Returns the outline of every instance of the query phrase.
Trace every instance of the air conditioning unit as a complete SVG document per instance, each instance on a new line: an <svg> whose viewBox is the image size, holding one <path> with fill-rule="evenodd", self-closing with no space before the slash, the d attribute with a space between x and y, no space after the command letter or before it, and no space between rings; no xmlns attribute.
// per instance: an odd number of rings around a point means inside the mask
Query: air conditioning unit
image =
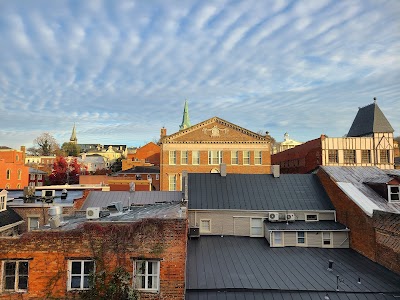
<svg viewBox="0 0 400 300"><path fill-rule="evenodd" d="M54 216L49 219L50 226L52 229L56 229L56 228L60 227L61 223L60 217L58 216Z"/></svg>
<svg viewBox="0 0 400 300"><path fill-rule="evenodd" d="M274 212L273 213L269 213L268 218L270 222L275 222L279 221L279 213L275 212L277 213Z"/></svg>
<svg viewBox="0 0 400 300"><path fill-rule="evenodd" d="M287 213L289 214L286 214L286 220L289 221L295 221L295 214L291 213Z"/></svg>
<svg viewBox="0 0 400 300"><path fill-rule="evenodd" d="M199 238L200 236L199 227L191 227L189 228L189 232L188 234L189 238Z"/></svg>
<svg viewBox="0 0 400 300"><path fill-rule="evenodd" d="M100 217L100 207L88 207L86 210L86 218L89 219L99 219Z"/></svg>

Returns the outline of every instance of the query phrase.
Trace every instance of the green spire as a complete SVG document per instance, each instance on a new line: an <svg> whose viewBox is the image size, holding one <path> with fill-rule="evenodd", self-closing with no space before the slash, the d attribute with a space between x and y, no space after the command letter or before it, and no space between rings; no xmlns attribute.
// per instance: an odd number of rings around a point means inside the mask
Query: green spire
<svg viewBox="0 0 400 300"><path fill-rule="evenodd" d="M182 124L180 126L180 130L183 130L188 128L191 127L189 117L188 107L188 103L186 99L185 102L183 116Z"/></svg>
<svg viewBox="0 0 400 300"><path fill-rule="evenodd" d="M77 141L76 132L75 123L74 124L72 132L70 139L70 143L75 143L76 145Z"/></svg>

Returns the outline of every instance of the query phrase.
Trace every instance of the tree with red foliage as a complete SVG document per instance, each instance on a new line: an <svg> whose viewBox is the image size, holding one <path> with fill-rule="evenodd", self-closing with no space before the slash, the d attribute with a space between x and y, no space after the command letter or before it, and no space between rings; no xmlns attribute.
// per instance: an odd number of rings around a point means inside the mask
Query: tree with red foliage
<svg viewBox="0 0 400 300"><path fill-rule="evenodd" d="M64 156L58 156L56 160L53 165L53 169L52 173L49 177L49 180L52 185L71 184L79 184L79 175L88 173L85 166L79 164L76 157L68 163Z"/></svg>

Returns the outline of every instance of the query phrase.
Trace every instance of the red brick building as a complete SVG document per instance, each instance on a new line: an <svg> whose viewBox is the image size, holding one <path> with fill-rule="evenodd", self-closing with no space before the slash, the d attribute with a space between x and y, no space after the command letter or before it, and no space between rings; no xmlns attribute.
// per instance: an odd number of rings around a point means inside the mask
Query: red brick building
<svg viewBox="0 0 400 300"><path fill-rule="evenodd" d="M123 170L130 168L131 168L136 165L135 162L144 161L145 163L149 163L156 166L159 166L160 162L160 146L152 142L149 142L149 143L137 149L135 153L128 153L126 161L126 167L125 169L123 165Z"/></svg>
<svg viewBox="0 0 400 300"><path fill-rule="evenodd" d="M326 166L320 168L317 174L336 209L337 221L347 226L350 230L350 247L372 260L379 263L395 272L400 274L400 202L399 197L400 181L398 176L388 175L385 171L375 167L338 167Z"/></svg>
<svg viewBox="0 0 400 300"><path fill-rule="evenodd" d="M90 286L97 287L96 292L108 288L114 274L122 274L128 276L127 287L133 287L140 295L140 299L184 299L187 228L186 214L180 209L180 204L164 203L145 208L141 207L134 208L130 211L103 217L89 214L87 218L76 216L64 216L62 221L53 216L50 222L51 227L42 227L15 238L0 238L0 270L1 276L0 299L40 299L73 298L84 292L90 292ZM93 282L89 280L94 272L97 279ZM146 210L147 218L143 219L141 210ZM105 274L105 282L101 278L101 274ZM162 217L157 216L162 211Z"/></svg>
<svg viewBox="0 0 400 300"><path fill-rule="evenodd" d="M25 147L23 145L20 150L16 150L5 147L0 149L0 189L15 189L19 190L25 188L23 187L28 186L29 171L29 167L25 166L24 162L25 156Z"/></svg>

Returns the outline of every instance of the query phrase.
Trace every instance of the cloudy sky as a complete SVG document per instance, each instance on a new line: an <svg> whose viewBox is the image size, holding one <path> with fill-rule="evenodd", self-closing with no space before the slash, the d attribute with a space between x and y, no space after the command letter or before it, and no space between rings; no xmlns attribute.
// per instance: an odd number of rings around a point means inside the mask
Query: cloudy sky
<svg viewBox="0 0 400 300"><path fill-rule="evenodd" d="M159 137L160 128L166 126L168 134L176 132L181 124L184 101L188 99L191 125L216 116L255 132L267 131L279 141L283 140L283 134L288 131L291 138L301 141L317 138L323 133L333 137L347 134L359 107L372 103L374 97L395 130L395 136L400 134L400 0L346 0L268 1L252 0L192 1L170 0L104 1L0 0L0 145L18 148L22 145L31 146L34 138L44 132L50 132L60 144L69 140L74 122L76 124L79 143L126 144L130 146L140 146Z"/></svg>

